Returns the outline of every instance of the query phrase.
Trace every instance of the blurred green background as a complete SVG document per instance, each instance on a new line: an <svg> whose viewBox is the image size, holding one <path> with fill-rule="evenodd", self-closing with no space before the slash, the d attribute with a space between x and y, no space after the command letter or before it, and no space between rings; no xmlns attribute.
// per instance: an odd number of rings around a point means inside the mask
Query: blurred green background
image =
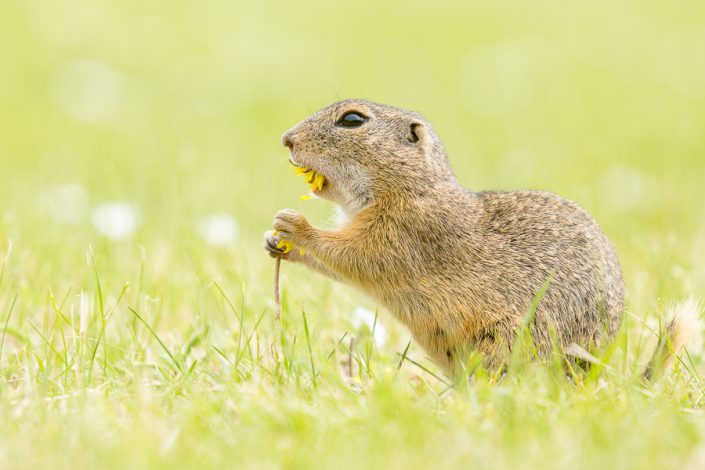
<svg viewBox="0 0 705 470"><path fill-rule="evenodd" d="M408 333L382 311L379 318L390 333L388 344L375 346L352 312L377 307L353 290L294 266L283 267L285 306L283 334L272 320L272 262L260 245L278 209L295 206L324 226L334 209L323 201L298 201L307 186L290 172L280 134L308 115L338 99L360 97L414 110L429 118L446 145L459 180L472 190L542 188L575 200L593 214L617 248L625 272L630 310L653 322L662 306L705 291L705 2L636 0L579 2L549 1L260 2L156 0L0 0L0 320L8 322L1 359L0 462L26 462L29 457L54 468L59 456L73 455L62 465L131 467L230 462L337 465L342 454L381 466L391 462L492 462L492 468L544 467L545 455L567 468L577 460L602 468L674 466L702 444L705 429L687 414L702 412L702 386L682 376L654 398L628 379L644 360L636 338L654 338L628 316L620 373L588 381L587 390L574 390L564 381L506 382L439 396L441 382L407 364L397 376L397 355L407 345ZM337 369L343 333L363 338L358 354L366 356L368 370L349 378ZM138 310L177 357L170 359L126 306ZM309 312L312 350L304 348L301 305ZM256 345L262 356L239 357L244 333ZM115 312L103 335L103 302ZM248 308L230 310L225 295L239 306L240 296ZM315 362L322 377L307 374ZM409 357L424 358L412 344Z"/></svg>
<svg viewBox="0 0 705 470"><path fill-rule="evenodd" d="M310 113L340 98L361 97L415 110L427 117L445 142L460 181L472 189L544 188L574 199L594 214L617 246L634 290L638 272L673 266L680 269L652 281L644 291L674 289L668 278L702 263L705 165L705 6L704 2L608 1L569 3L556 1L438 2L372 2L90 1L0 1L0 236L40 244L84 247L100 236L92 228L89 211L103 201L129 201L140 211L136 241L148 245L156 240L171 242L196 232L195 222L211 213L231 215L239 225L238 243L265 263L258 241L277 209L295 204L304 185L290 176L279 140L281 133ZM40 200L56 200L67 185L79 198L80 213L67 216L74 225L59 224ZM304 209L323 218L331 210L316 202ZM703 285L702 274L675 294Z"/></svg>

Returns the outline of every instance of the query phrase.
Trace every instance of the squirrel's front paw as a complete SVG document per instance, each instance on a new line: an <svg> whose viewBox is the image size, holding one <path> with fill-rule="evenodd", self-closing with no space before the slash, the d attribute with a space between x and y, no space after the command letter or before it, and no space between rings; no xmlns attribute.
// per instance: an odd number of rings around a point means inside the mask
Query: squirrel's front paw
<svg viewBox="0 0 705 470"><path fill-rule="evenodd" d="M279 240L288 241L301 248L306 243L310 230L311 226L305 216L299 212L292 209L283 209L276 214L274 219L273 226Z"/></svg>
<svg viewBox="0 0 705 470"><path fill-rule="evenodd" d="M264 233L264 247L271 257L276 258L281 258L290 261L296 261L298 258L298 250L289 250L286 245L280 242L284 241L280 238L279 234L271 230Z"/></svg>

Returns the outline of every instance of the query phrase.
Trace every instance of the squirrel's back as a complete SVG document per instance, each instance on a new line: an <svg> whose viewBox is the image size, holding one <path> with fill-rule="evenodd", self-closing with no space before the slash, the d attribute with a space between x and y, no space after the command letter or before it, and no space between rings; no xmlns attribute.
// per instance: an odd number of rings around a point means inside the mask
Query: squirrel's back
<svg viewBox="0 0 705 470"><path fill-rule="evenodd" d="M549 286L537 307L535 333L540 336L548 335L550 327L555 328L562 343L567 344L571 342L585 343L585 338L600 344L602 335L613 336L619 326L624 302L624 289L621 269L612 245L593 218L575 203L545 191L513 191L509 192L487 192L479 194L483 202L483 216L478 223L487 242L484 246L489 260L495 257L502 260L501 266L495 266L506 280L513 279L522 281L511 283L518 288L509 289L526 300L527 296L534 296L545 283Z"/></svg>

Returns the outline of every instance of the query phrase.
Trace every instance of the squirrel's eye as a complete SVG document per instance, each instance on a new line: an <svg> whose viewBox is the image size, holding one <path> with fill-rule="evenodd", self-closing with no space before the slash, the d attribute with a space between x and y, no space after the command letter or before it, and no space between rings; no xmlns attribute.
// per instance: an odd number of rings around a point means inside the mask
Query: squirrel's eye
<svg viewBox="0 0 705 470"><path fill-rule="evenodd" d="M352 111L347 113L346 113L339 119L337 123L339 126L351 128L358 127L365 123L368 119L356 112Z"/></svg>

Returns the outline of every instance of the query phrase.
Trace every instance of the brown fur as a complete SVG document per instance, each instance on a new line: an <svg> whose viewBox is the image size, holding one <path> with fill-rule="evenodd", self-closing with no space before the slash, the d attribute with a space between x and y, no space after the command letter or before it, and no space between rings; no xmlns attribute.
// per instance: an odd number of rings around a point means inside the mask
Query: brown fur
<svg viewBox="0 0 705 470"><path fill-rule="evenodd" d="M670 366L675 356L686 344L692 335L697 332L701 306L695 301L690 299L673 306L668 313L665 323L658 330L658 344L648 364L642 373L642 377L645 382L650 382L661 372Z"/></svg>
<svg viewBox="0 0 705 470"><path fill-rule="evenodd" d="M266 232L266 246L272 255L304 264L335 279L351 283L384 305L404 324L435 361L450 373L470 349L480 351L490 367L503 364L521 323L540 289L551 278L547 291L539 303L531 329L532 337L542 353L550 352L552 335L562 347L574 342L589 349L604 344L616 333L623 312L624 290L620 267L612 246L594 220L576 204L545 191L475 192L462 188L455 179L443 145L428 122L415 113L362 100L346 100L324 108L283 134L283 143L290 148L293 163L314 169L327 177L319 195L339 204L350 219L341 229L332 231L314 228L300 212L285 208L275 216L274 227L279 233ZM335 124L348 111L358 111L369 119L359 128L346 128ZM275 248L280 238L306 250L303 256L295 250L285 254Z"/></svg>

